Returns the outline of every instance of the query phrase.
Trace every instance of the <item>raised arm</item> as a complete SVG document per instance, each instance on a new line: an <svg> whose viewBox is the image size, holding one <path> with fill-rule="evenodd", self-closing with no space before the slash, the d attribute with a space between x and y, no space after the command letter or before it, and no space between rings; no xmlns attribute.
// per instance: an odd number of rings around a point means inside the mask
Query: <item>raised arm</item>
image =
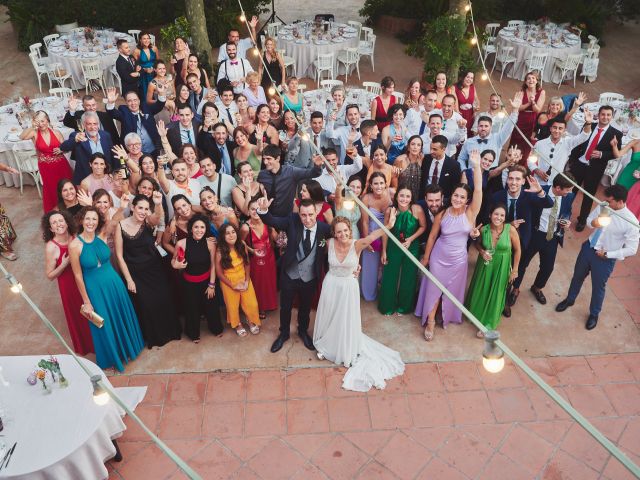
<svg viewBox="0 0 640 480"><path fill-rule="evenodd" d="M381 237L383 237L383 243L386 236L384 230L379 228L373 232L365 237L360 239L355 242L355 246L357 254L361 254L362 250L370 246L372 242ZM396 209L392 207L385 212L386 222L385 226L387 230L391 230L395 224L396 218Z"/></svg>
<svg viewBox="0 0 640 480"><path fill-rule="evenodd" d="M470 223L474 225L477 216L481 207L483 194L482 187L482 171L480 165L480 154L478 150L475 150L470 153L470 161L473 171L473 175L474 187L472 199L468 209L467 214Z"/></svg>

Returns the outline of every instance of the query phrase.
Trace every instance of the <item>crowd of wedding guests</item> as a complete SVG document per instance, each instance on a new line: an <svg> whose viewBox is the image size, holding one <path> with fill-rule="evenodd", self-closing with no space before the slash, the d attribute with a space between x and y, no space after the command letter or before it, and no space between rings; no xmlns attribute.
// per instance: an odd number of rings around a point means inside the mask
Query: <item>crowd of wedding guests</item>
<svg viewBox="0 0 640 480"><path fill-rule="evenodd" d="M288 77L273 38L264 42L261 68L255 73L245 56L252 43L233 30L220 50L218 81L209 78L183 38L177 38L170 62L164 62L144 32L136 49L119 40L123 103L115 89L108 89L105 112L92 95L70 99L64 124L76 130L66 139L52 127L45 111L36 112L33 126L21 135L34 141L44 185L42 226L47 278L57 280L74 347L81 354L95 352L99 366L121 369L145 347L161 346L184 335L196 343L201 339L201 319L213 335L222 336L225 320L239 337L258 334L268 312L280 308L280 333L271 350L276 353L289 337L292 307L298 307L298 333L309 350L315 345L308 332L309 312L318 302L325 272L322 252L329 227L353 240L369 239L358 246L361 267L354 270L363 300L376 302L381 314L415 314L422 322L425 340L433 340L437 320L445 327L462 322L462 312L428 277L420 276L409 256L415 257L487 327L495 330L517 301L525 272L537 254L541 264L530 290L540 304L548 303L543 291L553 271L557 252L569 227L594 229L578 255L569 292L556 309L559 313L573 304L587 275L591 275L593 293L586 328L596 327L608 280L616 261L637 253L639 230L626 221L638 215L640 142L631 141L622 149L622 134L612 126L613 108L603 104L595 119L587 109L581 133L573 137L566 132L567 121L587 99L581 92L567 106L560 97L547 98L536 71L527 74L522 88L507 102L493 93L484 106L475 89L473 72L464 72L453 86L441 72L427 88L415 79L409 83L403 104L398 103L394 78L386 76L367 116L362 116L358 106L346 104L344 87L334 87L328 110L311 112L308 128L300 128L295 119L304 106L296 77ZM612 215L583 195L576 221L570 220L576 182L594 195L608 160L623 156L631 148L634 159L604 195ZM9 259L14 233L0 210L0 248ZM470 251L479 253L469 288L465 289ZM94 311L107 320L101 329L84 319ZM377 230L386 223L403 248ZM76 161L73 172L64 153ZM520 132L534 145L536 157ZM357 196L367 208L353 205ZM324 167L323 156L334 170Z"/></svg>

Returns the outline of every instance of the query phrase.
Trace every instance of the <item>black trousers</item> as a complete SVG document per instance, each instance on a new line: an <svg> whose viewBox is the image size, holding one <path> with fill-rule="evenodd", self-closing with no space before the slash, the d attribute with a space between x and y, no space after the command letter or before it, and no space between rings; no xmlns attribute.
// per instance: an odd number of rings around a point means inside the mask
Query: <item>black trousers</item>
<svg viewBox="0 0 640 480"><path fill-rule="evenodd" d="M537 253L540 257L540 267L533 284L536 288L540 289L544 288L554 269L556 256L559 243L558 239L555 235L551 240L546 241L546 232L535 230L527 248L523 254L518 269L518 276L513 284L514 288L520 288L523 279L527 268Z"/></svg>
<svg viewBox="0 0 640 480"><path fill-rule="evenodd" d="M186 281L183 277L181 281L182 285L182 291L183 309L185 317L185 326L184 330L190 339L195 340L200 339L200 318L203 314L206 318L208 327L211 333L215 335L220 335L223 331L223 326L221 322L218 297L218 293L211 299L207 299L206 292L208 284L208 279L202 282L194 283Z"/></svg>
<svg viewBox="0 0 640 480"><path fill-rule="evenodd" d="M595 196L598 186L606 168L607 162L598 160L593 161L588 166L575 159L570 166L570 172L574 175L577 184L582 186L586 191ZM585 195L583 195L580 211L577 219L579 223L586 223L586 220L592 208L593 200ZM574 188L574 193L577 193L578 189Z"/></svg>
<svg viewBox="0 0 640 480"><path fill-rule="evenodd" d="M307 282L298 279L296 280L290 279L285 272L281 277L280 292L280 334L288 337L290 333L291 316L294 298L298 295L298 332L307 332L309 326L311 305L317 286L317 278Z"/></svg>

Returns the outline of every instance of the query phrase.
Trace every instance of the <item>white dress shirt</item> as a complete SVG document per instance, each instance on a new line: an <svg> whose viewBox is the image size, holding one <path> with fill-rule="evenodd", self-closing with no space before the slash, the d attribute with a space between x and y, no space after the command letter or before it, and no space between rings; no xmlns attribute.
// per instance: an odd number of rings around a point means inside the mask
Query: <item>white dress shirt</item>
<svg viewBox="0 0 640 480"><path fill-rule="evenodd" d="M357 155L353 160L353 164L349 165L338 165L336 169L340 172L343 178L347 180L353 175L359 172L362 168L363 164L361 155ZM337 185L335 178L331 174L328 169L325 168L320 176L314 178L321 186L324 190L332 193L335 192Z"/></svg>
<svg viewBox="0 0 640 480"><path fill-rule="evenodd" d="M238 108L236 102L232 101L229 105L230 106L226 106L219 100L219 96L216 100L215 105L217 106L219 113L219 121L229 121L234 127L237 126L236 115L238 112ZM230 119L228 112L230 113Z"/></svg>
<svg viewBox="0 0 640 480"><path fill-rule="evenodd" d="M447 138L448 142L445 152L447 156L454 156L457 148L457 144L465 141L467 133L466 127L462 128L457 128L453 133L442 130L440 134ZM431 136L430 129L427 127L421 138L423 142L423 154L430 154Z"/></svg>
<svg viewBox="0 0 640 480"><path fill-rule="evenodd" d="M235 82L242 78L246 78L247 73L254 71L249 62L244 58L236 58L233 62L230 60L225 60L220 66L217 78L217 82L226 77L231 82ZM234 94L240 94L247 88L248 84L245 82L241 82L234 87Z"/></svg>
<svg viewBox="0 0 640 480"><path fill-rule="evenodd" d="M249 37L246 38L240 39L236 45L237 49L237 58L246 58L246 51L253 47L253 43ZM220 46L217 62L220 63L229 59L226 50L227 43L225 43Z"/></svg>
<svg viewBox="0 0 640 480"><path fill-rule="evenodd" d="M491 167L494 167L498 165L501 151L504 145L508 140L513 130L518 118L518 111L510 113L510 120L504 123L501 130L496 134L492 132L486 137L482 139L477 135L466 140L462 147L458 157L458 161L463 171L468 167L468 161L470 152L477 149L481 152L488 149L495 152L496 157Z"/></svg>
<svg viewBox="0 0 640 480"><path fill-rule="evenodd" d="M596 126L592 126L592 130L587 141L587 147L584 154L579 158L579 161L584 164L589 164L589 160L586 158L586 154L589 149L590 143L594 140L599 128L599 124L596 124ZM604 126L606 127L602 127L602 131L598 140L598 144L602 139L609 127L609 125ZM593 150L597 150L597 145L595 145Z"/></svg>
<svg viewBox="0 0 640 480"><path fill-rule="evenodd" d="M614 213L610 212L611 223L606 227L602 227L602 231L594 247L597 250L602 250L606 252L608 258L613 259L622 260L637 253L640 236L640 232L637 226L630 224L627 219L637 224L637 220L633 213L625 206ZM599 204L590 214L587 219L587 225L592 229L592 221L599 216L602 208ZM591 243L593 236L597 233L595 232L590 235L589 240Z"/></svg>
<svg viewBox="0 0 640 480"><path fill-rule="evenodd" d="M330 138L338 141L340 145L340 164L344 164L346 153L347 146L349 141L349 135L352 129L352 125L343 126L335 128L334 121L328 120L326 128L326 135ZM360 139L361 135L359 129L359 125L355 128L357 128L356 137L354 138L354 142Z"/></svg>
<svg viewBox="0 0 640 480"><path fill-rule="evenodd" d="M576 146L581 144L588 139L589 133L583 131L575 136L565 135L555 144L550 137L539 141L535 144L534 149L539 155L537 162L528 160L528 168L532 171L538 169L548 173L549 177L545 182L536 172L534 176L541 185L552 185L554 178L559 172L563 172L568 161L571 152Z"/></svg>
<svg viewBox="0 0 640 480"><path fill-rule="evenodd" d="M312 227L308 228L303 225L303 229L302 242L304 242L304 239L306 235L307 229L310 233L310 241L312 248L314 244L317 231L317 223L315 223Z"/></svg>
<svg viewBox="0 0 640 480"><path fill-rule="evenodd" d="M435 183L436 184L439 182L439 179L441 175L444 161L446 157L441 158L443 159L437 159L433 158L429 169L427 182L430 184L434 183L432 180L436 165L437 165L438 168L437 173L437 179Z"/></svg>
<svg viewBox="0 0 640 480"><path fill-rule="evenodd" d="M501 129L504 124L509 121L508 119L509 115L508 115L502 110L498 110L493 112L491 111L480 112L475 118L471 131L472 130L473 133L477 133L477 127L478 121L480 117L485 116L492 118L492 125L491 134L497 134ZM502 116L498 116L501 111L503 114Z"/></svg>

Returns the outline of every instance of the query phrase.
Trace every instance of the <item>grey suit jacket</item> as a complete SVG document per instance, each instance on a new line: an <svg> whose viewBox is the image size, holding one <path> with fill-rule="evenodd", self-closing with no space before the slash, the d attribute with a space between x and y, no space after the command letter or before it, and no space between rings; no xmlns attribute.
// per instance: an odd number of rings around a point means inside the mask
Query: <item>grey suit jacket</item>
<svg viewBox="0 0 640 480"><path fill-rule="evenodd" d="M289 144L289 152L287 156L287 162L294 166L305 168L310 168L312 165L312 157L317 153L313 147L313 133L310 129L308 132L309 140L302 140L299 135L295 136ZM318 138L320 149L334 147L331 139L327 137L324 128L320 133Z"/></svg>

